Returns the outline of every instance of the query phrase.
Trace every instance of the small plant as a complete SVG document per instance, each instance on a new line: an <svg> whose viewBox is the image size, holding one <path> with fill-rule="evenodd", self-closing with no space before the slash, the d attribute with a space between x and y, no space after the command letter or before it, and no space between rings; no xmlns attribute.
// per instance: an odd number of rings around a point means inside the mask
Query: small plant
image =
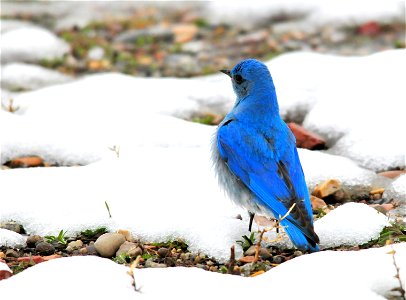
<svg viewBox="0 0 406 300"><path fill-rule="evenodd" d="M157 243L152 243L150 244L159 248L163 247L171 249L174 248L178 250L181 249L182 251L186 251L188 249L188 245L182 241L180 240L174 240L176 241L172 241Z"/></svg>
<svg viewBox="0 0 406 300"><path fill-rule="evenodd" d="M112 217L109 206L107 202L108 201L105 201L105 205L106 207L110 218L112 218Z"/></svg>
<svg viewBox="0 0 406 300"><path fill-rule="evenodd" d="M11 98L10 97L8 104L9 105L6 105L2 104L2 108L7 111L12 113L16 112L19 108L18 106L14 106L14 100Z"/></svg>
<svg viewBox="0 0 406 300"><path fill-rule="evenodd" d="M57 242L64 245L67 244L65 237L67 231L63 232L65 231L61 230L58 235L59 236L55 236L49 235L51 236L46 236L44 237L45 239L48 243Z"/></svg>
<svg viewBox="0 0 406 300"><path fill-rule="evenodd" d="M144 260L151 259L149 258L154 258L155 256L149 253L145 253L141 255L141 258Z"/></svg>
<svg viewBox="0 0 406 300"><path fill-rule="evenodd" d="M119 255L112 259L117 263L122 264L130 263L129 262L131 261L131 257L126 253L123 253Z"/></svg>
<svg viewBox="0 0 406 300"><path fill-rule="evenodd" d="M242 240L235 241L242 247L243 251L249 250L248 249L248 248L255 244L255 240L256 240L255 236L255 232L252 232L249 237L245 235L241 237L244 239Z"/></svg>
<svg viewBox="0 0 406 300"><path fill-rule="evenodd" d="M92 238L96 236L96 235L100 235L106 233L107 231L106 227L101 227L94 230L88 229L84 231L81 232L81 234L87 238Z"/></svg>
<svg viewBox="0 0 406 300"><path fill-rule="evenodd" d="M389 243L389 244L402 242L406 242L406 226L402 224L394 223L392 223L391 226L385 227L381 232L379 238L371 241L365 244L361 245L361 248L369 248L375 245L383 246Z"/></svg>

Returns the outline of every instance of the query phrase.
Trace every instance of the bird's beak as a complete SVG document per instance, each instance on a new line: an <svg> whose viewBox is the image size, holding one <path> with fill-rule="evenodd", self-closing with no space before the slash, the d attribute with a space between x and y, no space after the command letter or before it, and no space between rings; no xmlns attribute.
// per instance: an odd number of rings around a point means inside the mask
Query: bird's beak
<svg viewBox="0 0 406 300"><path fill-rule="evenodd" d="M229 76L230 77L231 77L231 73L230 70L226 70L224 69L219 71Z"/></svg>

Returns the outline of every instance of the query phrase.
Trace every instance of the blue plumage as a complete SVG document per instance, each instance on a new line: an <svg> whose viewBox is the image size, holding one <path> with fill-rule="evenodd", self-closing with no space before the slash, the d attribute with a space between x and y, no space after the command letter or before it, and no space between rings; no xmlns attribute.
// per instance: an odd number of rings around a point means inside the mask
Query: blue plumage
<svg viewBox="0 0 406 300"><path fill-rule="evenodd" d="M286 214L290 207L295 206L287 218L280 222L296 247L303 250L318 251L318 235L314 232L312 210L308 192L295 144L295 137L280 116L274 84L268 69L263 63L253 59L248 59L239 63L230 71L222 71L232 78L233 89L238 97L233 108L227 115L218 128L213 145L213 159L215 168L220 184L236 204L246 208L251 214L258 213L273 216L277 219Z"/></svg>

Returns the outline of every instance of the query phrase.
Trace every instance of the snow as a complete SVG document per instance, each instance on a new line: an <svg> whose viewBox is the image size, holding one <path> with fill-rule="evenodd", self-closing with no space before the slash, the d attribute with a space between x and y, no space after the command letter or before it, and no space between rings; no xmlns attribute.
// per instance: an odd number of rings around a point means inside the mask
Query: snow
<svg viewBox="0 0 406 300"><path fill-rule="evenodd" d="M383 214L365 204L357 203L348 203L339 207L338 207L315 223L315 229L319 236L320 242L322 248L331 248L343 245L355 246L364 244L372 240L379 238L379 235L383 228L390 225L387 217Z"/></svg>
<svg viewBox="0 0 406 300"><path fill-rule="evenodd" d="M60 58L70 50L68 44L49 31L45 29L37 27L21 27L16 29L10 30L2 33L2 48L1 46L2 63L11 62L37 62L43 59L46 59L50 60Z"/></svg>
<svg viewBox="0 0 406 300"><path fill-rule="evenodd" d="M394 180L391 184L388 189L384 191L383 197L391 199L396 199L403 202L404 204L406 201L406 174L402 175L401 175Z"/></svg>
<svg viewBox="0 0 406 300"><path fill-rule="evenodd" d="M69 81L71 77L53 70L48 69L43 67L29 64L19 63L12 63L2 66L1 72L2 82L2 86L12 90L19 89L29 90L33 89L37 89L49 85L61 83Z"/></svg>
<svg viewBox="0 0 406 300"><path fill-rule="evenodd" d="M0 246L6 246L14 248L20 248L25 246L26 245L26 241L24 237L16 232L1 228L0 229Z"/></svg>
<svg viewBox="0 0 406 300"><path fill-rule="evenodd" d="M326 1L320 0L313 0L304 2L297 0L280 1L276 0L264 2L259 0L247 2L245 1L211 1L206 14L210 21L216 23L223 23L236 24L249 27L259 23L274 19L281 15L290 17L290 19L299 20L296 28L307 27L320 27L327 24L344 25L354 25L373 20L378 19L382 22L393 20L403 21L404 17L404 1L392 0L383 2L378 0L371 1L365 0L355 2L335 0Z"/></svg>
<svg viewBox="0 0 406 300"><path fill-rule="evenodd" d="M188 299L198 291L200 298L212 298L214 294L218 298L237 299L262 298L265 293L272 291L272 297L287 299L325 299L327 294L329 299L383 299L400 295L392 289L400 287L393 261L394 256L397 266L406 265L406 243L379 248L356 251L337 252L325 251L295 258L261 275L251 278L214 273L195 268L135 269L133 278L138 292L132 285L132 277L127 272L129 268L116 264L107 259L89 256L61 258L38 264L6 280L0 281L0 289L5 297L16 299L26 299L31 295L33 290L43 287L50 294L58 294L59 299L72 299L72 293L60 293L62 281L65 286L74 286L76 291L83 298L94 298L98 296L126 299L162 299L175 290L177 299ZM399 273L403 286L405 285L405 271L402 267ZM334 288L330 283L339 281L340 287ZM24 289L18 288L24 285Z"/></svg>

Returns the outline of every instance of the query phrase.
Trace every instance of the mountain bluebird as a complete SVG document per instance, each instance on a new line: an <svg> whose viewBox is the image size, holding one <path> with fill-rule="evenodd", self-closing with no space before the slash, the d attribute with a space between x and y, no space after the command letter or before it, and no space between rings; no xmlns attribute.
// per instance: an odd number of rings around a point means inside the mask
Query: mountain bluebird
<svg viewBox="0 0 406 300"><path fill-rule="evenodd" d="M268 68L262 63L254 59L248 59L240 62L231 70L221 70L231 77L232 85L237 98L233 108L219 125L216 133L212 151L214 167L220 184L232 200L238 205L248 209L250 216L249 230L251 230L252 221L255 213L265 215L279 219L286 214L291 207L293 208L286 218L279 221L295 246L303 251L318 251L319 238L314 231L312 209L308 192L303 172L295 144L295 137L280 116L274 84Z"/></svg>

